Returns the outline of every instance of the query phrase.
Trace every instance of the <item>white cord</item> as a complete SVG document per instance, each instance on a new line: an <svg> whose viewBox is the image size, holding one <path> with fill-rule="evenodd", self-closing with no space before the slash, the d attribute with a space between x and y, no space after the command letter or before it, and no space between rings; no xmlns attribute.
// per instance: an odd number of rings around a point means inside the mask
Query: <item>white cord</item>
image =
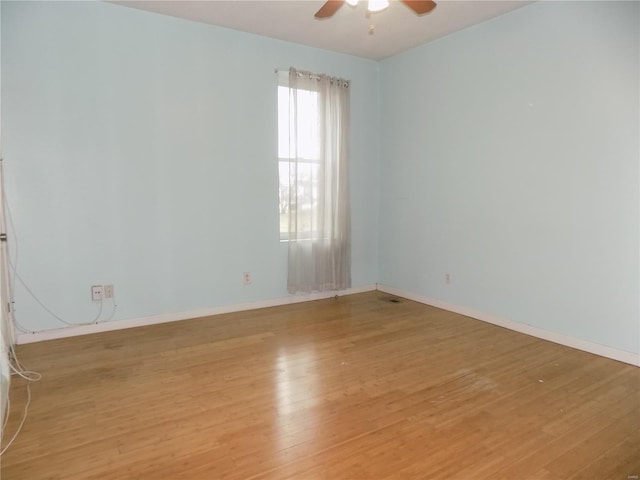
<svg viewBox="0 0 640 480"><path fill-rule="evenodd" d="M102 321L103 322L108 322L112 320L115 314L117 307L117 305L114 298L110 299L112 300L113 307L111 313L108 318Z"/></svg>
<svg viewBox="0 0 640 480"><path fill-rule="evenodd" d="M15 349L15 345L11 342L8 353L9 361L9 366L12 371L11 375L18 375L26 381L27 391L27 399L22 418L13 436L0 452L0 458L13 443L22 429L28 415L28 411L31 400L31 383L38 381L42 378L41 374L37 372L29 370L22 365L17 356ZM8 286L10 315L7 318L11 320L20 330L27 331L16 319L14 314L14 295L15 277L17 276L18 254L18 239L10 208L6 196L6 191L4 184L4 176L0 174L0 179L3 183L0 187L2 194L2 206L6 212L14 239L15 250L14 254L15 258L12 264L7 248L7 261L11 265L14 275L12 279L10 270L8 279L10 281ZM2 434L8 422L11 408L11 402L10 397L7 393L5 417L2 421ZM103 309L101 304L100 311ZM0 170L2 166L0 163Z"/></svg>
<svg viewBox="0 0 640 480"><path fill-rule="evenodd" d="M11 306L13 312L14 293L15 277L15 272L17 272L17 268L19 255L19 246L18 241L17 234L13 220L10 207L6 195L6 190L2 184L2 194L3 198L4 208L7 214L6 218L8 219L11 230L14 240L15 250L14 254L15 258L13 262L14 267L11 269L14 273L14 277L9 279L9 293L10 297L9 299ZM12 259L8 258L10 264ZM4 181L4 176L1 180Z"/></svg>
<svg viewBox="0 0 640 480"><path fill-rule="evenodd" d="M31 383L41 380L42 376L40 373L29 370L22 365L17 356L14 345L10 345L10 359L11 361L9 365L12 371L12 375L18 375L26 381L27 391L27 400L25 406L23 415L16 431L12 437L2 450L0 450L0 456L2 456L13 443L22 429L28 415L28 410L31 400L31 391L30 387ZM8 396L6 415L2 427L3 431L8 421L11 403L10 402L10 398Z"/></svg>
<svg viewBox="0 0 640 480"><path fill-rule="evenodd" d="M41 307L54 318L64 324L70 326L94 324L98 322L103 312L103 300L101 299L97 315L91 322L79 323L69 322L57 315L40 300L18 273L17 269L18 261L18 238L4 188L2 188L2 198L11 230L14 240L14 260L8 259L8 263L11 268L9 276L9 299L11 311L11 318L18 329L27 333L34 333L24 327L16 318L13 306L14 302L15 283L16 279L21 283L26 290ZM39 373L28 369L19 361L13 343L9 351L9 365L12 371L10 376L17 375L26 381L27 397L22 418L14 434L5 446L0 451L0 458L13 443L21 431L28 416L28 411L31 401L31 383L39 381L43 376ZM7 425L10 416L11 404L9 396L7 396L7 406L4 419L2 419L2 433ZM114 316L117 308L116 300L112 298L113 310L106 321L110 321Z"/></svg>
<svg viewBox="0 0 640 480"><path fill-rule="evenodd" d="M16 374L29 381L38 381L43 377L38 372L31 371L22 364L17 357L17 353L15 349L15 345L11 344L9 352L10 356L10 367L13 371L12 375ZM15 365L15 366L11 363L12 361Z"/></svg>
<svg viewBox="0 0 640 480"><path fill-rule="evenodd" d="M7 404L5 412L5 417L3 420L2 428L2 432L4 432L5 427L8 422L10 409L10 399L8 395L7 398Z"/></svg>
<svg viewBox="0 0 640 480"><path fill-rule="evenodd" d="M102 314L103 306L103 299L100 300L99 310L96 316L92 321L86 322L68 322L56 314L42 302L21 277L18 273L17 267L18 261L19 244L15 226L9 205L4 187L2 191L5 209L7 213L7 217L14 240L15 250L15 259L8 258L8 263L10 267L10 271L13 275L9 280L9 291L11 308L13 313L15 280L17 279L27 291L40 306L55 319L68 326L79 326L95 324L99 322ZM14 314L13 317L14 324L24 333L36 333L28 329L19 323ZM110 321L115 314L117 306L113 300L113 310L110 316L106 321Z"/></svg>
<svg viewBox="0 0 640 480"><path fill-rule="evenodd" d="M15 367L11 366L11 368L13 371L12 375L16 375L20 377L29 382L34 382L38 381L43 377L40 373L28 370L17 370Z"/></svg>
<svg viewBox="0 0 640 480"><path fill-rule="evenodd" d="M13 270L16 278L39 305L48 313L53 317L62 323L69 326L88 325L98 323L100 317L102 313L103 305L103 301L101 298L98 313L92 321L88 322L69 322L57 315L42 302L30 288L22 278L17 272L10 261L9 264Z"/></svg>
<svg viewBox="0 0 640 480"><path fill-rule="evenodd" d="M27 381L27 401L25 405L23 416L19 425L16 431L13 436L10 440L0 452L0 456L2 456L15 440L20 432L26 420L28 413L28 409L30 405L31 399L31 392L30 387L31 381Z"/></svg>
<svg viewBox="0 0 640 480"><path fill-rule="evenodd" d="M14 314L13 319L14 323L18 330L19 330L24 333L34 333L34 331L28 329L21 324L19 322L15 317L15 315Z"/></svg>

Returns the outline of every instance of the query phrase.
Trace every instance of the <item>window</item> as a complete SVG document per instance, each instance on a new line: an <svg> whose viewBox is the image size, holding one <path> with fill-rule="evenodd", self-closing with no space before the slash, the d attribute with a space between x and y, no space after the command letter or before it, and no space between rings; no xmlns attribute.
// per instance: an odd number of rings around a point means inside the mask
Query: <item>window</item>
<svg viewBox="0 0 640 480"><path fill-rule="evenodd" d="M300 71L290 68L286 82L281 75L278 90L278 125L280 224L281 240L287 241L288 255L287 289L291 293L349 289L351 283L351 251L348 162L349 116L349 82L342 79Z"/></svg>
<svg viewBox="0 0 640 480"><path fill-rule="evenodd" d="M318 178L320 163L320 155L318 113L318 92L307 90L297 90L297 115L290 115L292 103L289 87L280 85L278 89L278 137L280 240L285 241L289 239L290 177L294 172L290 171L290 161L296 158L297 181L301 188L298 200L298 239L312 239L317 234L317 217L314 213L313 207L318 203ZM295 122L297 116L297 138L290 138L290 122Z"/></svg>

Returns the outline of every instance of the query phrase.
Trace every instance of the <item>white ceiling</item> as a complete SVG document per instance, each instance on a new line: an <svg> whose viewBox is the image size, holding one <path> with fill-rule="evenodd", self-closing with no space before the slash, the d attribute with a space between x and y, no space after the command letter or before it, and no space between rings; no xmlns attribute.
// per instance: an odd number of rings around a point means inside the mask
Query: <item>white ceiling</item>
<svg viewBox="0 0 640 480"><path fill-rule="evenodd" d="M432 12L419 17L408 8L396 0L384 11L366 17L366 1L362 0L355 8L345 3L332 18L321 20L314 19L314 14L323 4L325 0L198 0L125 0L110 2L126 6L210 24L325 49L378 60L409 49L531 3L523 0L500 0L496 1L474 0L436 0L438 5ZM369 24L375 25L375 34L369 35Z"/></svg>

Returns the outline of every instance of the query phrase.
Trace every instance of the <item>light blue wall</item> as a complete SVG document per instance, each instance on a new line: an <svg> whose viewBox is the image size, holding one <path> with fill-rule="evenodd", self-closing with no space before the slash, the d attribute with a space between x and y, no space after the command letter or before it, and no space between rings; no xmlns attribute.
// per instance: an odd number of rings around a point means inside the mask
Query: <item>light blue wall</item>
<svg viewBox="0 0 640 480"><path fill-rule="evenodd" d="M371 132L379 132L378 91L378 66L376 62L98 2L2 2L2 120L8 196L18 238L18 272L48 307L72 323L93 318L97 306L91 303L89 285L114 283L118 306L115 320L249 302L286 296L286 245L279 242L277 191L276 68L296 67L343 77L352 80L352 126L351 149L354 287L377 282L377 211L369 207L378 203L378 145L369 141ZM62 327L16 285L16 315L28 329L41 330ZM242 272L251 271L254 281L249 287L242 284Z"/></svg>
<svg viewBox="0 0 640 480"><path fill-rule="evenodd" d="M639 2L540 2L384 61L381 66L382 124L380 238L380 283L493 315L630 352L640 352L639 273L639 84ZM444 283L445 272L451 274L451 284Z"/></svg>

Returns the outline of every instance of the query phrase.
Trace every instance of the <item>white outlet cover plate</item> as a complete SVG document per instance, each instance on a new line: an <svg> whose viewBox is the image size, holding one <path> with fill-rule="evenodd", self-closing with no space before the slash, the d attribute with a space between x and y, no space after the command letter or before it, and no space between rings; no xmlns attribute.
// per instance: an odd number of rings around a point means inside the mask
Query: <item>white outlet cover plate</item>
<svg viewBox="0 0 640 480"><path fill-rule="evenodd" d="M103 297L103 287L101 286L92 286L92 300L94 301L98 301L102 299Z"/></svg>

